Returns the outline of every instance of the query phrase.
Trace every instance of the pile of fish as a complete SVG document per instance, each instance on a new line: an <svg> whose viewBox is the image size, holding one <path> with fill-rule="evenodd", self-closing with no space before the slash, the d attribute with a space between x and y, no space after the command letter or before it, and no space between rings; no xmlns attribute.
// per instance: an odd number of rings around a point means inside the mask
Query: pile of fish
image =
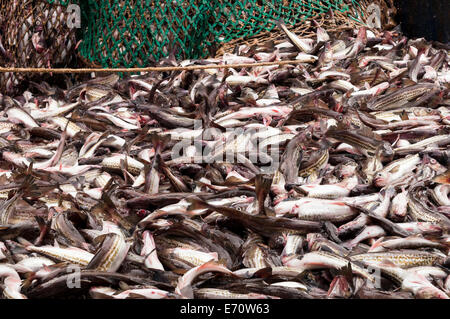
<svg viewBox="0 0 450 319"><path fill-rule="evenodd" d="M413 298L449 298L450 161L449 52L444 45L406 38L398 31L375 32L364 28L332 36L319 27L315 39L301 39L280 24L286 35L286 42L249 47L244 45L218 59L176 61L170 57L158 62L162 66L251 63L265 61L298 60L293 64L235 69L206 69L146 73L120 78L114 74L89 80L55 87L45 82L33 83L22 96L1 95L0 128L1 159L0 177L0 288L3 298L98 298L117 299L140 298L235 298L239 299L318 298L404 299Z"/></svg>

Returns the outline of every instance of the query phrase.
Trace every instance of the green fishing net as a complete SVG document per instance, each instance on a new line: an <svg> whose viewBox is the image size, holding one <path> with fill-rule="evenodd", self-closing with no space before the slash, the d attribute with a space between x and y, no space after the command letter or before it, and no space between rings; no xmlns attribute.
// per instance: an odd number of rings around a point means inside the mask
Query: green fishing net
<svg viewBox="0 0 450 319"><path fill-rule="evenodd" d="M297 25L320 13L325 13L331 10L345 14L348 19L357 19L361 13L358 1L337 0L333 1L319 0L212 0L159 0L80 0L83 13L86 17L83 21L83 34L79 52L86 60L103 67L142 67L147 66L172 53L179 59L207 57L217 47L232 40L251 37L262 32L271 32L276 26L275 21L282 20L288 25Z"/></svg>

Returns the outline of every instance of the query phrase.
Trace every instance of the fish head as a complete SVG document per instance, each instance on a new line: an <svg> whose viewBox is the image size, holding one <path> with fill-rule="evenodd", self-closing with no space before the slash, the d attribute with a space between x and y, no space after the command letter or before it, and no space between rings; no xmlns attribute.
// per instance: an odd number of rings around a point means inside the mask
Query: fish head
<svg viewBox="0 0 450 319"><path fill-rule="evenodd" d="M358 32L357 39L358 42L363 44L365 46L367 43L367 31L365 27L361 27Z"/></svg>
<svg viewBox="0 0 450 319"><path fill-rule="evenodd" d="M420 221L417 225L420 231L426 233L440 233L442 230L441 226L440 226L436 224L421 222Z"/></svg>
<svg viewBox="0 0 450 319"><path fill-rule="evenodd" d="M297 255L293 254L291 255L283 256L281 259L284 266L295 268L301 268L302 266L303 265L301 260L297 258L299 256Z"/></svg>
<svg viewBox="0 0 450 319"><path fill-rule="evenodd" d="M352 162L341 165L339 170L338 173L338 177L342 179L347 177L351 177L355 175L356 170L358 166L358 164L357 163L352 161Z"/></svg>
<svg viewBox="0 0 450 319"><path fill-rule="evenodd" d="M352 293L350 285L347 280L344 276L339 275L334 278L330 285L327 295L330 298L346 298L350 297Z"/></svg>
<svg viewBox="0 0 450 319"><path fill-rule="evenodd" d="M381 171L377 173L376 173L373 180L374 185L378 187L382 187L386 186L389 182L389 174L386 172Z"/></svg>
<svg viewBox="0 0 450 319"><path fill-rule="evenodd" d="M402 284L403 288L413 292L415 296L424 299L450 299L450 297L444 292L432 285L425 276L417 272L413 271L409 271L405 277Z"/></svg>
<svg viewBox="0 0 450 319"><path fill-rule="evenodd" d="M282 248L286 245L287 237L283 234L277 234L275 235L270 237L269 240L269 247L273 248Z"/></svg>
<svg viewBox="0 0 450 319"><path fill-rule="evenodd" d="M136 214L141 218L143 218L150 214L150 211L144 209L140 209L136 211Z"/></svg>
<svg viewBox="0 0 450 319"><path fill-rule="evenodd" d="M447 169L436 160L427 154L425 154L422 161L423 163L424 164L428 166L438 174L442 174L442 173L446 172Z"/></svg>

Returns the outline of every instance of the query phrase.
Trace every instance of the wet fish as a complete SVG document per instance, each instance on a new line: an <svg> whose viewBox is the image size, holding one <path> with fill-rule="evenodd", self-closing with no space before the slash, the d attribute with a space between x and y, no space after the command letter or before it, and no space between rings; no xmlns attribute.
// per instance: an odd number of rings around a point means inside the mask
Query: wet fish
<svg viewBox="0 0 450 319"><path fill-rule="evenodd" d="M242 43L232 52L213 58L176 61L173 53L155 64L159 66L198 66L295 60L299 63L223 69L189 69L171 72L144 72L125 76L92 74L64 81L22 83L23 92L14 96L0 95L0 216L0 291L4 298L49 298L144 299L212 298L379 299L448 298L450 204L448 183L450 115L448 87L450 57L441 44L407 38L398 30L390 31L360 27L333 33L317 22L311 23L311 37L303 38L280 21L281 35L268 42ZM74 267L79 267L80 288L68 288ZM44 50L39 33L31 39L39 50Z"/></svg>

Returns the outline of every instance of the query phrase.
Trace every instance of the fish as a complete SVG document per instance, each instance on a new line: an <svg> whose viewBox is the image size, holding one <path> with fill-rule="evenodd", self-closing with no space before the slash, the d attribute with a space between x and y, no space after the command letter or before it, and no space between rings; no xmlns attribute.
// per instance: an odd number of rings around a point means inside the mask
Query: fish
<svg viewBox="0 0 450 319"><path fill-rule="evenodd" d="M336 255L332 253L321 251L316 251L305 254L301 259L291 258L285 262L284 261L285 266L303 270L304 271L308 269L315 269L330 268L339 269L345 267L349 264L351 264L352 272L369 280L373 282L375 281L375 278L362 268L354 264L349 260Z"/></svg>
<svg viewBox="0 0 450 319"><path fill-rule="evenodd" d="M199 299L275 299L263 294L253 293L241 293L230 291L225 289L209 288L201 288L194 291L195 297Z"/></svg>
<svg viewBox="0 0 450 319"><path fill-rule="evenodd" d="M25 248L29 251L37 253L48 257L53 258L61 262L68 262L82 266L87 266L90 262L94 256L94 254L82 249L75 247L60 248L49 245L41 246L37 247L30 244L25 244Z"/></svg>
<svg viewBox="0 0 450 319"><path fill-rule="evenodd" d="M92 287L89 292L91 296L95 299L176 299L177 297L176 295L164 290L158 289L154 287L142 288L130 289L117 293L117 291L108 287Z"/></svg>
<svg viewBox="0 0 450 319"><path fill-rule="evenodd" d="M285 32L289 39L301 52L310 53L311 53L313 49L311 45L306 39L302 39L298 37L292 32L288 29L286 25L281 21L277 21L277 26L284 32Z"/></svg>
<svg viewBox="0 0 450 319"><path fill-rule="evenodd" d="M444 249L445 251L445 246L441 243L426 239L425 237L414 235L416 236L409 236L411 237L383 240L385 238L381 238L374 243L370 248L368 252L379 252L389 250L412 249L425 248L429 248Z"/></svg>
<svg viewBox="0 0 450 319"><path fill-rule="evenodd" d="M440 299L449 299L448 295L444 292L430 283L430 281L423 275L413 270L406 270L396 266L397 265L387 262L385 262L377 267L381 272L387 275L400 285L403 291L411 292L416 298L425 299L435 298Z"/></svg>
<svg viewBox="0 0 450 319"><path fill-rule="evenodd" d="M389 143L384 141L381 141L372 137L368 136L361 132L348 130L340 130L335 127L331 127L327 132L326 135L333 138L338 139L339 141L347 143L355 147L362 152L367 156L371 155L372 156L379 152L381 157L393 157L394 151Z"/></svg>
<svg viewBox="0 0 450 319"><path fill-rule="evenodd" d="M430 222L435 224L439 224L444 230L449 229L450 225L450 220L444 215L434 211L425 206L421 201L414 197L415 192L408 195L408 206L410 215L414 221Z"/></svg>
<svg viewBox="0 0 450 319"><path fill-rule="evenodd" d="M28 128L36 128L40 126L36 121L29 113L22 109L17 107L15 108L11 108L5 112L8 116L9 121L14 124L22 124Z"/></svg>
<svg viewBox="0 0 450 319"><path fill-rule="evenodd" d="M5 287L3 290L3 296L8 299L29 299L25 295L21 293L21 281L20 277L16 271L11 266L2 264L0 267L0 278L4 278L4 283Z"/></svg>
<svg viewBox="0 0 450 319"><path fill-rule="evenodd" d="M430 83L422 83L414 85L395 91L390 94L374 99L368 103L367 108L372 111L389 110L397 109L402 107L412 100L426 93L435 88L435 85Z"/></svg>
<svg viewBox="0 0 450 319"><path fill-rule="evenodd" d="M425 266L432 265L436 263L439 264L443 262L443 256L423 251L409 250L404 249L402 250L392 250L385 252L374 252L362 254L354 255L349 258L354 261L358 261L369 264L383 263L386 260L401 268L408 268L420 266Z"/></svg>
<svg viewBox="0 0 450 319"><path fill-rule="evenodd" d="M343 243L343 246L348 249L350 249L357 245L358 243L368 239L371 238L384 236L386 234L385 230L382 227L375 225L371 226L367 226L353 239L347 242Z"/></svg>
<svg viewBox="0 0 450 319"><path fill-rule="evenodd" d="M408 205L408 193L404 188L401 192L394 196L392 200L391 205L389 209L389 214L391 218L396 219L396 218L401 219L405 218L408 212L407 213Z"/></svg>
<svg viewBox="0 0 450 319"><path fill-rule="evenodd" d="M345 180L339 183L328 185L318 185L314 184L310 185L302 185L298 187L295 187L295 189L303 193L308 197L314 198L329 199L336 199L349 196L351 191L358 183L357 178L353 177Z"/></svg>
<svg viewBox="0 0 450 319"><path fill-rule="evenodd" d="M122 154L117 154L115 155L110 157L106 157L102 160L101 165L102 167L113 170L120 170L121 168L121 161L126 161L126 169L131 173L135 175L138 175L144 168L144 164L137 160L132 158L133 157L126 156Z"/></svg>
<svg viewBox="0 0 450 319"><path fill-rule="evenodd" d="M296 201L292 200L281 202L275 206L275 211L277 215L289 213L298 215L298 219L314 221L323 221L342 222L350 219L356 215L358 212L344 202L339 200L318 199L312 198L304 198Z"/></svg>
<svg viewBox="0 0 450 319"><path fill-rule="evenodd" d="M226 207L212 205L199 199L191 198L186 199L191 203L191 207L188 209L208 208L235 220L250 228L254 231L263 235L269 236L277 231L286 230L295 231L299 233L305 233L309 231L318 230L321 228L320 223L313 221L304 221L296 220L280 217L274 217L258 215L251 215L243 213L238 210Z"/></svg>
<svg viewBox="0 0 450 319"><path fill-rule="evenodd" d="M154 239L152 235L149 231L144 231L142 234L143 246L140 255L145 257L145 265L147 268L154 269L164 270L164 266L161 263L158 258L156 247Z"/></svg>
<svg viewBox="0 0 450 319"><path fill-rule="evenodd" d="M440 135L432 137L431 137L410 145L396 148L394 150L397 154L402 155L409 154L412 152L421 150L426 147L430 145L444 146L449 144L450 142L450 135Z"/></svg>
<svg viewBox="0 0 450 319"><path fill-rule="evenodd" d="M180 278L176 287L175 292L183 297L188 298L193 298L192 283L197 277L205 273L210 272L218 272L226 274L232 276L237 276L228 269L222 265L210 261L199 266L195 267L191 269L187 272Z"/></svg>
<svg viewBox="0 0 450 319"><path fill-rule="evenodd" d="M90 269L103 272L115 272L121 265L127 254L130 245L126 243L125 238L120 234L114 233L110 233L105 235L100 246L95 254L86 266L86 269Z"/></svg>
<svg viewBox="0 0 450 319"><path fill-rule="evenodd" d="M420 155L416 154L392 162L381 170L376 173L374 177L374 181L373 182L375 186L382 187L392 183L404 177L406 173L416 168L420 162Z"/></svg>
<svg viewBox="0 0 450 319"><path fill-rule="evenodd" d="M88 74L63 81L42 79L20 83L8 82L8 91L0 94L0 236L0 292L4 298L29 299L45 298L120 299L338 299L391 299L448 298L450 202L448 185L450 116L448 87L450 57L442 44L405 36L400 30L370 29L357 23L335 33L318 21L311 21L307 35L279 20L271 41L260 39L222 48L218 57L180 60L173 54L154 62L155 66L189 67L175 72L145 71L138 74ZM39 29L31 39L35 50L46 50ZM78 275L80 288L72 288L67 284ZM236 67L231 64L264 62L255 66ZM214 63L218 68L203 67ZM265 62L282 62L272 66Z"/></svg>

